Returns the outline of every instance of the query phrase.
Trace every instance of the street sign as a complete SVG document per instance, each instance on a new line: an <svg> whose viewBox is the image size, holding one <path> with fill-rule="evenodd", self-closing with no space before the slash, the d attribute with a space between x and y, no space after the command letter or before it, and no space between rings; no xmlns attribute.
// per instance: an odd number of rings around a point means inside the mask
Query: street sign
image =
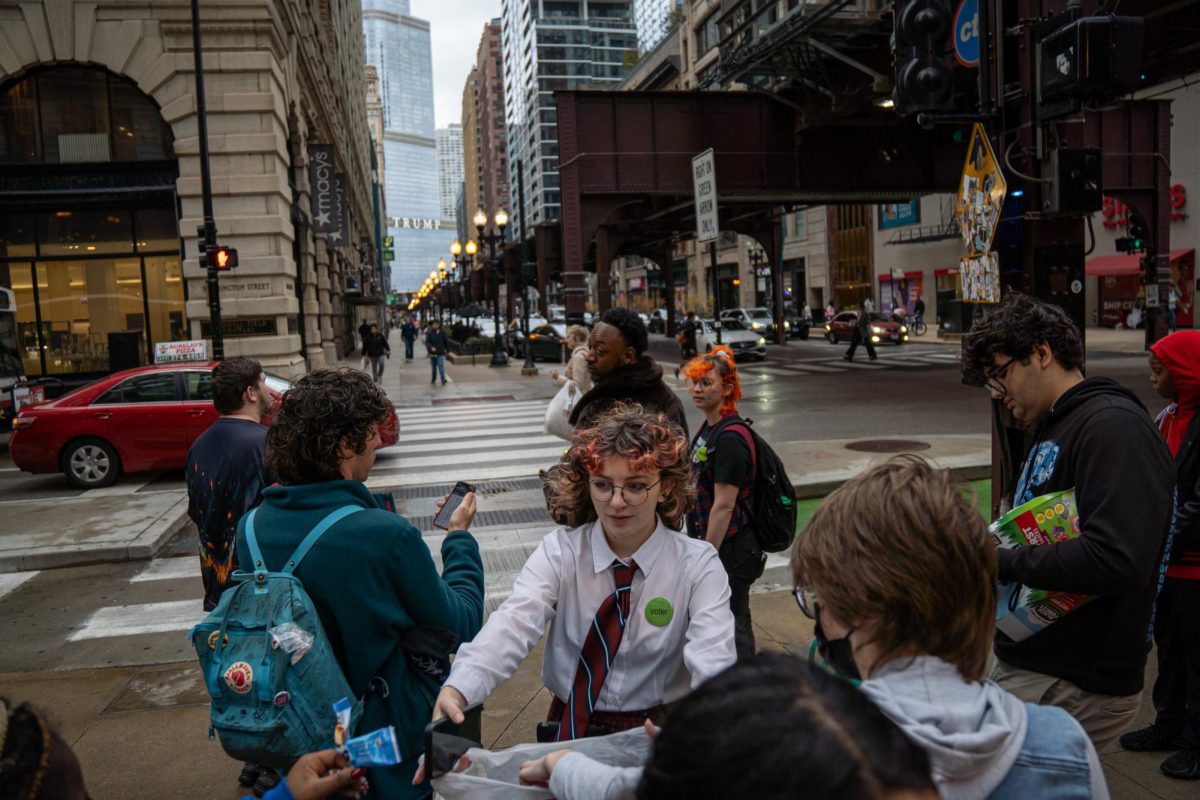
<svg viewBox="0 0 1200 800"><path fill-rule="evenodd" d="M390 249L394 247L394 236L384 236L383 239L383 247L386 249Z"/></svg>
<svg viewBox="0 0 1200 800"><path fill-rule="evenodd" d="M164 363L208 360L207 344L206 340L192 340L186 341L159 342L155 344L155 350L154 363L159 364Z"/></svg>
<svg viewBox="0 0 1200 800"><path fill-rule="evenodd" d="M954 46L956 58L961 65L968 67L978 67L980 54L979 19L979 0L962 0L958 7L954 16L952 28L954 35Z"/></svg>
<svg viewBox="0 0 1200 800"><path fill-rule="evenodd" d="M395 260L395 251L389 247L383 251L383 261L390 261Z"/></svg>
<svg viewBox="0 0 1200 800"><path fill-rule="evenodd" d="M701 244L715 240L719 237L714 151L710 148L692 159L695 210L697 242Z"/></svg>
<svg viewBox="0 0 1200 800"><path fill-rule="evenodd" d="M956 211L962 237L969 256L982 256L990 251L1006 193L1007 186L988 138L981 124L975 123L961 178L956 204Z"/></svg>

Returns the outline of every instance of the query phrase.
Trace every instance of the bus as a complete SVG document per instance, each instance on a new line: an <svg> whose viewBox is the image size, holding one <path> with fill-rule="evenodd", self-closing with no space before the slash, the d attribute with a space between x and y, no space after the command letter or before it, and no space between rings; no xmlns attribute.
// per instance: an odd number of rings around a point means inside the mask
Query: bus
<svg viewBox="0 0 1200 800"><path fill-rule="evenodd" d="M14 292L11 289L0 287L0 424L6 429L11 427L12 419L15 415L13 408L13 386L26 381L17 332L17 306Z"/></svg>

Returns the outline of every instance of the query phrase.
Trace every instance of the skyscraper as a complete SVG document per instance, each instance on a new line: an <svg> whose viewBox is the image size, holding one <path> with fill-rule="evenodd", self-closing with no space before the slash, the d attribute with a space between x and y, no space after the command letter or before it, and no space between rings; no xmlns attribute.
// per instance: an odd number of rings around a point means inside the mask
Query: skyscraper
<svg viewBox="0 0 1200 800"><path fill-rule="evenodd" d="M452 123L446 128L436 129L436 146L438 162L438 172L439 194L442 220L457 220L457 197L464 181L464 142L463 129L460 124Z"/></svg>
<svg viewBox="0 0 1200 800"><path fill-rule="evenodd" d="M460 209L459 220L459 239L465 243L464 224L482 204L481 183L478 93L478 70L473 66L465 82L462 95L461 120L463 135L463 195L461 207L466 209L465 218Z"/></svg>
<svg viewBox="0 0 1200 800"><path fill-rule="evenodd" d="M638 40L638 52L644 54L654 49L662 40L671 27L671 12L675 9L679 8L682 16L682 0L634 0L634 17Z"/></svg>
<svg viewBox="0 0 1200 800"><path fill-rule="evenodd" d="M395 238L396 259L392 266L392 287L399 291L415 291L440 258L444 258L455 235L452 212L444 221L438 183L438 161L435 134L430 27L428 22L410 16L409 0L362 0L366 61L378 69L384 117L384 182L389 234Z"/></svg>
<svg viewBox="0 0 1200 800"><path fill-rule="evenodd" d="M477 51L476 71L477 75L477 104L479 167L479 199L474 208L467 209L472 213L480 207L491 215L501 208L511 212L513 207L510 195L505 109L505 92L501 43L501 20L495 18L485 25Z"/></svg>
<svg viewBox="0 0 1200 800"><path fill-rule="evenodd" d="M557 113L553 91L619 83L625 72L626 53L636 53L637 39L631 0L503 0L501 32L507 124L510 189L515 191L518 161L524 172L526 209L514 209L515 234L522 235L519 225L531 226L558 218L561 199L558 169Z"/></svg>

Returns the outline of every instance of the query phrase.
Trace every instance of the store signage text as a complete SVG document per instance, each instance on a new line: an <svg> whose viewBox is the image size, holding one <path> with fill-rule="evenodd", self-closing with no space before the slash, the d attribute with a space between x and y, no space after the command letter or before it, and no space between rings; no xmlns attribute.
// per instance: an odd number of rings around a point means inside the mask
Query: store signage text
<svg viewBox="0 0 1200 800"><path fill-rule="evenodd" d="M1102 215L1104 218L1103 225L1106 229L1127 228L1129 223L1129 207L1122 202L1106 195L1103 199ZM1186 203L1186 189L1181 183L1170 186L1169 193L1170 220L1175 221L1186 220L1188 216L1185 211Z"/></svg>
<svg viewBox="0 0 1200 800"><path fill-rule="evenodd" d="M389 227L396 229L431 230L440 230L441 226L440 220L434 219L402 218L398 217L391 217L389 223Z"/></svg>
<svg viewBox="0 0 1200 800"><path fill-rule="evenodd" d="M207 341L203 340L157 342L155 348L154 363L163 363L193 361L204 361L208 359Z"/></svg>

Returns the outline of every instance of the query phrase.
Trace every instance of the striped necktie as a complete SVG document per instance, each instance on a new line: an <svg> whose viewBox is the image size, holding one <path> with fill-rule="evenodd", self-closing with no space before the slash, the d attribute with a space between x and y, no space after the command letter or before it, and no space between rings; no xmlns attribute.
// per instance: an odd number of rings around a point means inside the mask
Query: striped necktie
<svg viewBox="0 0 1200 800"><path fill-rule="evenodd" d="M594 713L594 706L621 643L630 609L631 583L638 566L632 561L627 565L615 560L612 565L615 582L615 591L605 598L597 612L582 648L576 673L559 727L558 741L580 738L586 734L588 723Z"/></svg>

